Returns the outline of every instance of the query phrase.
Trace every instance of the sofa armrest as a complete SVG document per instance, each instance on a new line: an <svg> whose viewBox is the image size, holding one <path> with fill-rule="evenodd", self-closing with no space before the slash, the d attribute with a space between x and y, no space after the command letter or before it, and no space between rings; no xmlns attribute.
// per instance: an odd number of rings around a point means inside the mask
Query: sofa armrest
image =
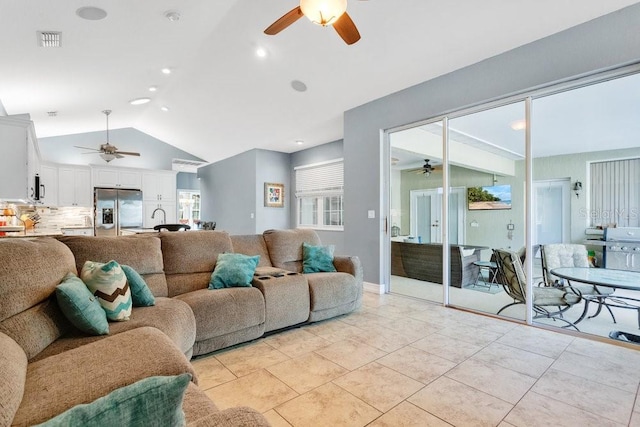
<svg viewBox="0 0 640 427"><path fill-rule="evenodd" d="M339 272L349 273L354 276L359 284L361 284L363 280L363 269L360 261L357 256L335 256L333 261L335 269Z"/></svg>
<svg viewBox="0 0 640 427"><path fill-rule="evenodd" d="M192 423L188 423L187 426L200 427L224 427L235 426L258 427L270 427L271 425L261 413L249 407L235 407L211 414Z"/></svg>
<svg viewBox="0 0 640 427"><path fill-rule="evenodd" d="M114 335L103 339L29 364L27 373L24 396L13 422L18 425L31 425L43 422L78 404L89 403L117 389L151 376L162 375L175 375L187 372L192 374L195 383L196 374L191 365L182 352L169 338L156 328L142 327Z"/></svg>

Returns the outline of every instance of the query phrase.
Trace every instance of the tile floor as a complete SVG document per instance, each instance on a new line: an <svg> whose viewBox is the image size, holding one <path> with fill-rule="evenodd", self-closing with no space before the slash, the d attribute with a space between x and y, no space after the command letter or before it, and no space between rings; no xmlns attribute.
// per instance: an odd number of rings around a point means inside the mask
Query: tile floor
<svg viewBox="0 0 640 427"><path fill-rule="evenodd" d="M201 386L220 408L245 405L263 412L273 426L523 426L640 426L640 402L637 398L640 381L640 351L562 334L456 310L401 296L365 293L363 307L355 313L280 333L193 360Z"/></svg>

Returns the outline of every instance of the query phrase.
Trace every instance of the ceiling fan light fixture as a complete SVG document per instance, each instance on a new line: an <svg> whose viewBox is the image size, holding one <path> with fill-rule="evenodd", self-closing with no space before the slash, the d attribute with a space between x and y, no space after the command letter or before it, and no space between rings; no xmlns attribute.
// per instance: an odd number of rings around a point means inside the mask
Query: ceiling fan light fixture
<svg viewBox="0 0 640 427"><path fill-rule="evenodd" d="M347 0L300 0L300 7L304 15L311 21L316 24L323 26L333 25L345 12L347 8Z"/></svg>
<svg viewBox="0 0 640 427"><path fill-rule="evenodd" d="M142 105L147 103L151 101L151 99L147 97L142 97L144 98L137 98L129 101L130 104L133 105Z"/></svg>
<svg viewBox="0 0 640 427"><path fill-rule="evenodd" d="M115 154L107 153L100 153L100 157L108 163L116 158L116 156Z"/></svg>

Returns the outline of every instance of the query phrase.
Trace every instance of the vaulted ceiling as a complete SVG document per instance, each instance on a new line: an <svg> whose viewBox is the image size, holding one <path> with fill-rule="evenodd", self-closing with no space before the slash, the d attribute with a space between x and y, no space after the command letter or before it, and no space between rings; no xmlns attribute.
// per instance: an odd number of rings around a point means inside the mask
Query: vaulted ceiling
<svg viewBox="0 0 640 427"><path fill-rule="evenodd" d="M579 8L574 0L454 0L450 1L418 0L349 0L347 11L359 29L363 39L348 47L331 28L317 26L303 18L276 36L267 36L262 31L276 19L298 5L297 0L166 0L106 1L66 0L62 2L35 0L0 0L0 100L8 114L31 113L39 138L104 130L103 109L111 109L110 128L132 127L211 162L254 148L291 152L343 138L343 112L383 96L471 64L638 2L629 0L581 0ZM44 48L37 45L37 31L62 31L62 48ZM76 15L77 8L94 5L108 12L103 20L85 20ZM137 106L129 105L130 99L149 96L152 102ZM297 79L307 86L305 93L294 90L290 84ZM165 17L167 11L178 12L180 19L172 21ZM267 51L263 59L256 55L258 47ZM171 68L171 74L160 73L163 67Z"/></svg>

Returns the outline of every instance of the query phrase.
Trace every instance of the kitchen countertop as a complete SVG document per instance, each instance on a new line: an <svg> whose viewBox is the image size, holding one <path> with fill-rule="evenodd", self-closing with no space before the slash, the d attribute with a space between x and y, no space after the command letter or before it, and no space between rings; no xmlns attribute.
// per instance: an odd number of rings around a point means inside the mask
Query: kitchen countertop
<svg viewBox="0 0 640 427"><path fill-rule="evenodd" d="M27 230L26 233L24 231L12 232L5 232L5 234L0 236L0 238L18 238L41 237L45 237L60 236L63 234L59 231L41 230Z"/></svg>

